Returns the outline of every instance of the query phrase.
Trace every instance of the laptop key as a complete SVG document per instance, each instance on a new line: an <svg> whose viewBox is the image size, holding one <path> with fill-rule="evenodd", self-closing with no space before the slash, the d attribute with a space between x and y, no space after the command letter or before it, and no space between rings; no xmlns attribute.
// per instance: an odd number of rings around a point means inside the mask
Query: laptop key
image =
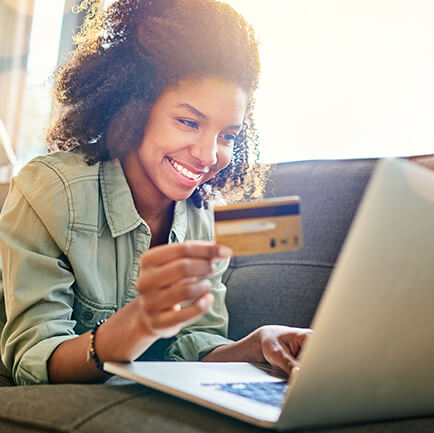
<svg viewBox="0 0 434 433"><path fill-rule="evenodd" d="M252 382L234 383L214 384L217 389L235 394L243 397L248 398L267 404L278 407L282 405L287 387L287 382L281 381L283 382Z"/></svg>

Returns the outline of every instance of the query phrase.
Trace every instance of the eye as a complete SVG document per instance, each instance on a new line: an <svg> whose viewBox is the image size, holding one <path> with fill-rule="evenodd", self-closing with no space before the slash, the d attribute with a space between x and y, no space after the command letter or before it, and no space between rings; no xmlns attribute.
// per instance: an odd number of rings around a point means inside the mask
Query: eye
<svg viewBox="0 0 434 433"><path fill-rule="evenodd" d="M233 141L235 140L237 135L233 133L225 133L227 134L222 133L221 135L220 133L220 137L227 141Z"/></svg>
<svg viewBox="0 0 434 433"><path fill-rule="evenodd" d="M178 119L179 122L182 123L182 124L194 129L199 129L199 125L198 122L192 120L184 119Z"/></svg>

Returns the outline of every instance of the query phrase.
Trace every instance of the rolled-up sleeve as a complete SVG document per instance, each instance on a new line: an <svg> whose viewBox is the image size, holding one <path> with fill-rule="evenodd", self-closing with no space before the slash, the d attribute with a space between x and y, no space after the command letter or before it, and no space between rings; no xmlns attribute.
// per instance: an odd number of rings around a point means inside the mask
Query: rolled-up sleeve
<svg viewBox="0 0 434 433"><path fill-rule="evenodd" d="M74 329L75 321L71 319L74 299L73 287L74 277L60 245L55 241L38 213L29 202L17 183L12 181L11 190L3 208L0 220L0 251L3 270L4 295L7 320L1 335L1 352L2 360L17 384L22 385L49 383L47 367L48 360L55 348L64 341L75 337Z"/></svg>
<svg viewBox="0 0 434 433"><path fill-rule="evenodd" d="M216 271L211 279L212 287L211 291L215 298L213 305L203 317L193 324L186 327L178 334L176 339L170 346L167 351L167 359L171 360L186 361L198 361L209 352L218 347L224 345L231 344L233 341L227 338L228 332L228 312L225 304L226 288L222 281L222 277L229 264L229 259L220 262Z"/></svg>

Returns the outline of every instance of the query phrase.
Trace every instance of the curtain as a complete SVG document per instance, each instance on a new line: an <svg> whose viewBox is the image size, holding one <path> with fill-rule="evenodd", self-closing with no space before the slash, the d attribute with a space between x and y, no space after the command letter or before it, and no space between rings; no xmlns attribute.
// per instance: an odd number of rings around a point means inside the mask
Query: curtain
<svg viewBox="0 0 434 433"><path fill-rule="evenodd" d="M50 84L55 65L65 63L73 46L73 37L83 22L84 13L72 13L73 8L83 0L0 0L0 121L4 125L0 141L0 182L4 182L12 173L11 166L7 175L2 167L6 162L5 154L2 150L2 142L7 132L6 139L17 154L18 162L14 169L16 170L31 158L45 151L44 129L49 120L51 108ZM60 27L56 20L59 7L63 14ZM55 40L59 41L58 52L52 52ZM41 47L41 37L48 42ZM47 69L45 78L40 72ZM29 58L29 46L33 54ZM32 20L36 24L32 31ZM41 33L46 27L46 35Z"/></svg>
<svg viewBox="0 0 434 433"><path fill-rule="evenodd" d="M0 116L8 133L11 145L15 148L17 133L19 127L22 99L24 89L26 73L26 65L28 54L32 17L34 6L34 0L0 0ZM5 162L0 160L0 165Z"/></svg>

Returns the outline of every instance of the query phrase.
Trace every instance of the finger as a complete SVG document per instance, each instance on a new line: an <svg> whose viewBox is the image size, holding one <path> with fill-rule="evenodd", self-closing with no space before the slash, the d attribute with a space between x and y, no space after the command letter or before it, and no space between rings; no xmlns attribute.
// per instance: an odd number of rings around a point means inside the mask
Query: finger
<svg viewBox="0 0 434 433"><path fill-rule="evenodd" d="M176 326L180 326L184 327L198 320L210 307L214 301L214 295L207 293L196 300L189 306L176 311L176 310L161 313L157 317L152 320L152 325L154 329L161 330L168 328L172 328Z"/></svg>
<svg viewBox="0 0 434 433"><path fill-rule="evenodd" d="M173 286L158 292L153 296L148 296L144 295L143 307L148 314L172 309L181 303L192 302L210 291L211 287L211 282L208 280L202 280L198 282L196 281Z"/></svg>
<svg viewBox="0 0 434 433"><path fill-rule="evenodd" d="M262 344L262 349L263 355L266 361L272 365L276 366L280 368L289 374L293 368L297 366L297 362L295 358L290 352L289 348L284 341L280 338L266 338ZM292 334L293 338L294 336L293 332Z"/></svg>
<svg viewBox="0 0 434 433"><path fill-rule="evenodd" d="M292 355L286 351L284 347L281 347L273 353L271 360L271 364L280 368L284 371L289 375L294 368L298 368L298 363Z"/></svg>
<svg viewBox="0 0 434 433"><path fill-rule="evenodd" d="M174 243L167 245L161 245L150 249L149 251L142 255L141 262L141 267L149 267L162 265L181 258L201 258L211 260L228 258L232 253L231 249L222 245L218 245L210 241L187 241L183 243Z"/></svg>
<svg viewBox="0 0 434 433"><path fill-rule="evenodd" d="M305 329L297 331L296 336L290 334L282 335L281 338L282 343L286 346L293 357L298 358L302 350L305 343L313 331L309 329Z"/></svg>
<svg viewBox="0 0 434 433"><path fill-rule="evenodd" d="M194 258L182 258L161 266L151 268L141 271L136 285L139 292L143 294L163 288L171 285L187 278L201 278L212 275L214 273L215 269L214 265L207 259Z"/></svg>
<svg viewBox="0 0 434 433"><path fill-rule="evenodd" d="M299 373L300 369L300 368L301 367L297 366L293 368L291 372L291 374L294 378L295 376L295 375Z"/></svg>

